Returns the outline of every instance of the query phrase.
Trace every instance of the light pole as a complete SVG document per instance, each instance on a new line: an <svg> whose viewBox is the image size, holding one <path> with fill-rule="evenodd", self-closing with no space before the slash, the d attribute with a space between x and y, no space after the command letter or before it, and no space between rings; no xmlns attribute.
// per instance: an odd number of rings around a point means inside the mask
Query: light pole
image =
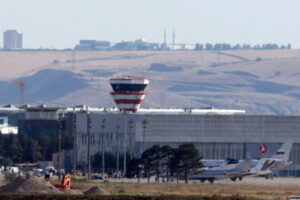
<svg viewBox="0 0 300 200"><path fill-rule="evenodd" d="M116 134L116 176L119 177L119 155L120 153L119 154L120 148L120 144L119 131L120 127L119 123L119 119L117 119Z"/></svg>
<svg viewBox="0 0 300 200"><path fill-rule="evenodd" d="M91 133L90 134L91 130L91 123L90 114L87 110L87 128L88 144L88 180L90 180L91 176L91 157L90 153Z"/></svg>
<svg viewBox="0 0 300 200"><path fill-rule="evenodd" d="M62 163L61 148L61 130L62 128L60 116L59 115L58 122L58 128L59 128L58 132L59 130L58 135L58 150L59 156L58 154L59 160L59 171L61 171L62 167Z"/></svg>
<svg viewBox="0 0 300 200"><path fill-rule="evenodd" d="M104 145L105 145L104 141L104 137L105 123L105 119L103 119L102 122L102 127L101 125L102 129L102 177L104 180L105 168L105 152L104 152L105 150Z"/></svg>
<svg viewBox="0 0 300 200"><path fill-rule="evenodd" d="M143 151L142 154L145 150L145 133L147 125L147 123L148 123L146 119L144 118L142 122L143 128Z"/></svg>
<svg viewBox="0 0 300 200"><path fill-rule="evenodd" d="M129 131L130 129L129 135L130 133L129 140L130 155L130 161L133 157L133 138L134 140L133 135L133 130L132 132L133 126L133 121L131 118L128 123L129 123Z"/></svg>
<svg viewBox="0 0 300 200"><path fill-rule="evenodd" d="M126 141L127 143L126 139L127 141L126 124L127 124L126 121L126 111L123 111L124 117L124 161L123 172L125 176L126 170Z"/></svg>
<svg viewBox="0 0 300 200"><path fill-rule="evenodd" d="M73 107L73 121L72 119L73 131L72 129L73 133L73 175L76 175L76 114L75 107Z"/></svg>

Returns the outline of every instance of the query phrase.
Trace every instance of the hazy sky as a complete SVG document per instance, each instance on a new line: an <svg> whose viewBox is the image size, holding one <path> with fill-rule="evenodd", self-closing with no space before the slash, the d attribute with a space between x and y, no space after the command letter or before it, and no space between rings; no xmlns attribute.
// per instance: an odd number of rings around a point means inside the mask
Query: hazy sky
<svg viewBox="0 0 300 200"><path fill-rule="evenodd" d="M258 44L271 42L281 44L291 43L294 48L300 48L300 0L294 0L171 0L0 0L0 29L1 33L8 29L15 29L23 34L23 47L28 48L52 48L73 48L80 39L108 40L112 42L127 41L132 41L138 38L145 38L149 41L162 43L163 39L163 31L167 30L167 41L171 42L173 28L176 34L176 43L229 43L233 44L240 43ZM3 47L3 35L0 41L0 46Z"/></svg>

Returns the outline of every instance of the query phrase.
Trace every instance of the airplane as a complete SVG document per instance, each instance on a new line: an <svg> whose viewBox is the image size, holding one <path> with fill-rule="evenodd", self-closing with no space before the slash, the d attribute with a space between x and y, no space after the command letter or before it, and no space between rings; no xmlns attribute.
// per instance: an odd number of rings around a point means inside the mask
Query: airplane
<svg viewBox="0 0 300 200"><path fill-rule="evenodd" d="M230 158L228 158L224 160L217 159L219 160L215 160L203 159L201 161L204 167L203 169L208 169L218 167L223 167L227 166L227 168L231 166L234 167L239 163L239 160L234 159Z"/></svg>
<svg viewBox="0 0 300 200"><path fill-rule="evenodd" d="M271 158L262 158L258 160L242 160L238 162L233 159L229 159L223 160L223 162L215 160L204 160L205 167L201 169L203 174L192 175L190 179L199 180L204 183L206 179L207 180L212 183L216 180L224 179L229 178L233 181L240 180L247 176L262 176L269 177L273 170L282 168L292 163L288 161L290 152L293 144L292 139L285 142ZM243 168L246 166L245 161L252 163L247 168Z"/></svg>
<svg viewBox="0 0 300 200"><path fill-rule="evenodd" d="M292 164L292 161L288 161L289 157L293 143L293 140L289 140L284 143L283 144L271 158L262 158L259 160L253 160L253 162L255 166L250 169L250 173L252 173L252 176L264 176L267 178L272 177L273 171L279 169L280 169L289 165Z"/></svg>
<svg viewBox="0 0 300 200"><path fill-rule="evenodd" d="M252 165L252 161L250 160L243 160L233 168L231 169L225 169L224 166L212 168L210 169L201 169L199 174L192 175L189 179L194 180L200 180L202 183L206 181L207 180L211 183L212 183L216 180L226 179L229 178L231 179L242 178L244 175L249 173L250 166Z"/></svg>

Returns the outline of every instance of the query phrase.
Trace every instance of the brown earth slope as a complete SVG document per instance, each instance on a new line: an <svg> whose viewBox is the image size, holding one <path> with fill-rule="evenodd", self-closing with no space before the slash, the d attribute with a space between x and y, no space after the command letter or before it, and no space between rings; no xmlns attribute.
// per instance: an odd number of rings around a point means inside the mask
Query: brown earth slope
<svg viewBox="0 0 300 200"><path fill-rule="evenodd" d="M18 87L8 87L8 80L24 77L27 82L25 94L26 103L61 105L87 104L93 106L115 106L109 94L110 88L108 81L111 75L124 74L136 76L147 76L150 80L150 84L147 89L148 94L142 107L196 107L213 106L217 108L238 109L245 109L248 113L257 114L265 113L288 114L294 114L299 112L300 84L299 80L300 74L300 50L237 50L235 51L219 51L215 52L201 51L109 51L75 52L70 51L58 52L0 52L0 81L0 92L7 94L6 97L0 98L0 104L17 103ZM69 79L64 80L65 74L56 75L58 69L72 72ZM43 74L43 70L56 70L50 77L48 71ZM55 83L62 86L60 91ZM83 81L78 86L73 83ZM12 90L15 94L9 94ZM37 74L41 76L32 76Z"/></svg>

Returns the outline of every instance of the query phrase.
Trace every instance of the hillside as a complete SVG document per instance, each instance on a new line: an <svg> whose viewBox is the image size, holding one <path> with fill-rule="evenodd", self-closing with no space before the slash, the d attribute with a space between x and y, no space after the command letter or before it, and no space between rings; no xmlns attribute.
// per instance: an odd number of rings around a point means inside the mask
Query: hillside
<svg viewBox="0 0 300 200"><path fill-rule="evenodd" d="M245 109L248 114L294 114L300 112L300 80L300 50L237 50L235 51L217 51L213 52L203 51L108 51L84 52L0 52L0 90L2 94L0 98L0 104L18 103L18 87L8 81L15 79L22 80L26 83L25 96L25 102L31 104L42 104L72 106L76 104L84 104L103 107L115 106L109 94L111 89L108 81L110 76L117 74L126 74L136 76L144 76L150 79L150 83L147 89L148 94L142 106L160 108L193 107L197 108L211 106L216 108L235 109Z"/></svg>

